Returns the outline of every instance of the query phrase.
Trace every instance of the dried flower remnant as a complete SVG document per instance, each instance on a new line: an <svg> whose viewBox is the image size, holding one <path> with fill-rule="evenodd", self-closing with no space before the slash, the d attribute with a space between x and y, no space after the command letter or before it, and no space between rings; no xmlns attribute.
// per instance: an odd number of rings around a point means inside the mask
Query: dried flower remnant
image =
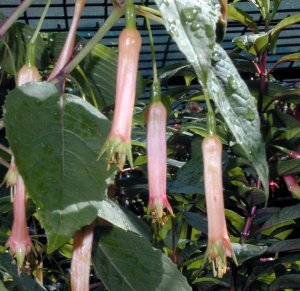
<svg viewBox="0 0 300 291"><path fill-rule="evenodd" d="M148 208L154 218L162 219L164 212L164 208L167 208L170 213L174 216L171 206L167 198L166 191L167 160L166 129L167 111L161 101L149 104L146 115L147 131L147 140L148 172L149 196Z"/></svg>
<svg viewBox="0 0 300 291"><path fill-rule="evenodd" d="M26 205L25 186L22 177L18 174L17 178L17 182L13 190L13 207L14 219L13 223L12 232L6 244L10 249L10 253L16 257L17 262L19 270L22 266L24 261L25 256L30 252L32 244L28 231L27 223L26 218Z"/></svg>
<svg viewBox="0 0 300 291"><path fill-rule="evenodd" d="M209 136L203 139L202 148L204 167L205 197L206 201L208 225L208 246L206 252L204 262L208 258L211 263L212 261L214 276L221 278L227 272L227 257L231 257L236 263L235 255L232 248L230 240L228 235L225 217L223 192L222 169L222 144L220 138L215 135Z"/></svg>

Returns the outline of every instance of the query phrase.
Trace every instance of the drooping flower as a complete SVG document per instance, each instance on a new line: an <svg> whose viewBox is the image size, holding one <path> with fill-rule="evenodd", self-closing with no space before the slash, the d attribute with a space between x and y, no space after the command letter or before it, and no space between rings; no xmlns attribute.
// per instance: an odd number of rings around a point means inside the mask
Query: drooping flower
<svg viewBox="0 0 300 291"><path fill-rule="evenodd" d="M283 178L288 189L292 194L293 197L297 199L300 199L300 187L295 176L293 175L285 175L287 176L283 176Z"/></svg>
<svg viewBox="0 0 300 291"><path fill-rule="evenodd" d="M164 212L164 208L167 208L170 213L174 216L171 206L167 198L166 191L167 167L167 156L166 133L167 112L162 102L158 101L150 104L147 110L146 116L147 130L147 155L149 194L148 210L155 218L162 219Z"/></svg>
<svg viewBox="0 0 300 291"><path fill-rule="evenodd" d="M25 186L22 177L18 173L16 186L14 186L13 201L13 211L14 217L12 231L10 236L6 244L10 249L10 253L16 257L17 262L19 270L22 266L24 261L25 256L30 252L32 244L28 231L26 217L26 205Z"/></svg>
<svg viewBox="0 0 300 291"><path fill-rule="evenodd" d="M222 144L220 138L215 135L211 136L207 136L203 141L202 146L204 169L205 195L207 212L208 226L208 244L204 262L208 258L211 263L212 261L214 276L221 278L226 273L227 267L227 257L231 257L235 261L236 261L235 257L228 234L225 216L223 192L222 169Z"/></svg>
<svg viewBox="0 0 300 291"><path fill-rule="evenodd" d="M136 91L136 85L138 66L139 55L141 47L141 37L138 31L134 28L125 28L121 33L119 37L119 47L118 64L117 77L116 94L114 116L111 130L106 141L99 154L99 159L106 151L107 153L108 164L116 164L122 171L127 157L131 168L133 165L131 149L131 139L132 121L134 106Z"/></svg>

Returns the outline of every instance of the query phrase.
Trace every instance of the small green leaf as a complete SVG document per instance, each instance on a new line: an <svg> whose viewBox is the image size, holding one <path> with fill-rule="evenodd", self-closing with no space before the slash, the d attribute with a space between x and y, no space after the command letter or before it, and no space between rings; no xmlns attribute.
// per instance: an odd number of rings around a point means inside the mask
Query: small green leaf
<svg viewBox="0 0 300 291"><path fill-rule="evenodd" d="M15 290L22 291L45 291L46 289L40 285L37 281L28 275L24 272L19 273L18 275L17 265L12 263L12 259L10 255L5 253L0 253L0 269L1 269L6 272L13 277L13 279L16 284L17 289ZM8 289L1 289L1 283L0 286L0 290L3 291Z"/></svg>
<svg viewBox="0 0 300 291"><path fill-rule="evenodd" d="M201 152L201 142L199 138L192 143L192 156L190 160L186 162L184 166L177 171L175 179L170 182L168 186L169 191L175 193L185 193L183 194L199 193L204 194L203 183L203 168L199 165L202 165L202 160L203 160Z"/></svg>
<svg viewBox="0 0 300 291"><path fill-rule="evenodd" d="M283 208L279 211L271 216L271 218L266 221L259 230L262 231L264 230L283 223L296 219L300 217L300 204L297 204L297 205L285 207Z"/></svg>
<svg viewBox="0 0 300 291"><path fill-rule="evenodd" d="M93 263L96 273L102 281L108 290L136 291L145 290L162 290L166 291L181 290L193 290L188 284L185 277L179 272L176 265L165 255L159 250L153 248L149 241L134 233L130 232L126 232L120 229L116 228L101 227L96 232L96 237L100 237L96 244L96 248L93 255Z"/></svg>
<svg viewBox="0 0 300 291"><path fill-rule="evenodd" d="M275 26L269 31L270 39L270 49L275 53L277 41L279 35L281 31L281 30L290 25L300 22L300 14L295 14L297 15L292 15L283 19Z"/></svg>
<svg viewBox="0 0 300 291"><path fill-rule="evenodd" d="M273 19L277 12L278 8L280 5L282 1L283 0L273 0L272 14L270 15L269 20L269 21L273 20Z"/></svg>
<svg viewBox="0 0 300 291"><path fill-rule="evenodd" d="M206 234L208 234L208 230L207 221L204 216L203 217L200 213L188 212L184 212L183 215L186 221L189 225Z"/></svg>
<svg viewBox="0 0 300 291"><path fill-rule="evenodd" d="M266 252L269 253L285 252L290 251L295 251L300 250L300 239L291 239L287 240L279 241L273 244L269 247L268 248Z"/></svg>
<svg viewBox="0 0 300 291"><path fill-rule="evenodd" d="M204 288L200 290L206 290L210 287L214 287L214 289L216 285L222 286L223 287L230 288L230 283L224 281L216 278L210 277L200 277L202 278L198 278L193 281L193 284L197 284L198 287L202 288Z"/></svg>
<svg viewBox="0 0 300 291"><path fill-rule="evenodd" d="M228 19L231 19L239 22L240 23L253 30L254 33L258 33L258 29L256 24L253 18L248 14L244 11L238 8L231 4L228 4L227 7L227 15Z"/></svg>
<svg viewBox="0 0 300 291"><path fill-rule="evenodd" d="M102 200L106 199L106 191L112 171L107 171L106 160L97 161L98 152L105 140L111 123L98 111L88 103L76 96L70 95L61 96L53 84L45 82L24 85L11 91L8 96L5 105L5 120L7 136L16 159L16 163L20 172L24 179L29 194L36 204L42 224L46 231L49 242L48 252L52 251L68 242L74 232L83 226L91 223L97 216Z"/></svg>
<svg viewBox="0 0 300 291"><path fill-rule="evenodd" d="M247 244L232 243L232 246L238 262L240 266L240 264L241 264L248 259L258 256L262 255L267 249L269 247L265 246L262 246Z"/></svg>
<svg viewBox="0 0 300 291"><path fill-rule="evenodd" d="M298 274L286 274L288 275L283 275L274 280L270 286L269 291L274 291L285 290L288 288L293 290L297 290L299 288L300 282L300 275Z"/></svg>
<svg viewBox="0 0 300 291"><path fill-rule="evenodd" d="M277 165L277 171L279 176L292 174L296 174L300 173L300 159L290 159L292 160L279 161Z"/></svg>
<svg viewBox="0 0 300 291"><path fill-rule="evenodd" d="M283 62L296 62L300 61L300 53L293 53L291 54L285 55L278 60L275 65L279 64Z"/></svg>
<svg viewBox="0 0 300 291"><path fill-rule="evenodd" d="M267 20L269 16L270 4L270 0L250 0L253 4L259 8L261 14L265 20Z"/></svg>
<svg viewBox="0 0 300 291"><path fill-rule="evenodd" d="M11 51L15 64L17 72L25 63L26 48L35 30L28 25L21 23L15 23L4 36L4 40L8 45ZM48 52L46 47L46 43L39 35L36 41L35 48L36 62L36 66L40 69L45 69L48 65L49 61L49 57ZM7 72L13 74L12 66L10 58L8 57L8 53L4 45L0 40L0 63L2 68Z"/></svg>

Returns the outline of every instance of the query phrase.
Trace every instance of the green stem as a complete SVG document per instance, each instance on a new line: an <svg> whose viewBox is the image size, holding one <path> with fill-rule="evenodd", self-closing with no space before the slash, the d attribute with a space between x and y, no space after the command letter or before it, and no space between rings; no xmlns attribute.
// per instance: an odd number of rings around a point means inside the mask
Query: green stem
<svg viewBox="0 0 300 291"><path fill-rule="evenodd" d="M98 103L95 95L90 82L88 78L87 77L84 72L79 65L76 68L76 69L83 79L90 93L90 97L92 98L93 104L95 107L95 108L99 109Z"/></svg>
<svg viewBox="0 0 300 291"><path fill-rule="evenodd" d="M142 5L135 5L135 7L137 10L144 11L157 16L161 17L161 15L160 11L156 10L157 9L150 8L146 6Z"/></svg>
<svg viewBox="0 0 300 291"><path fill-rule="evenodd" d="M104 23L99 29L95 35L90 40L74 58L66 65L62 71L62 74L69 74L85 57L89 54L92 49L105 35L112 27L118 19L122 16L124 12L124 8L114 8L109 16Z"/></svg>
<svg viewBox="0 0 300 291"><path fill-rule="evenodd" d="M31 67L35 66L35 42L29 42L28 47L27 45L26 56L26 62L25 62L27 66Z"/></svg>
<svg viewBox="0 0 300 291"><path fill-rule="evenodd" d="M30 41L31 43L35 43L36 39L37 39L38 33L39 33L43 23L49 7L51 3L51 0L47 0L47 2L45 6L41 16L39 20L34 33Z"/></svg>
<svg viewBox="0 0 300 291"><path fill-rule="evenodd" d="M131 0L129 0L127 5L126 8L126 16L125 14L126 22L126 28L136 29L136 18L134 5L133 5Z"/></svg>
<svg viewBox="0 0 300 291"><path fill-rule="evenodd" d="M158 82L157 67L155 52L155 48L154 43L152 32L150 22L148 18L149 17L145 17L147 29L148 31L150 45L151 51L152 66L153 70L153 83L156 82Z"/></svg>
<svg viewBox="0 0 300 291"><path fill-rule="evenodd" d="M208 112L207 113L207 129L210 136L211 134L211 136L216 134L216 123L215 114L211 105L211 104L208 92L205 89L204 91L205 101L206 103Z"/></svg>
<svg viewBox="0 0 300 291"><path fill-rule="evenodd" d="M161 94L160 87L160 83L157 79L156 81L153 81L151 88L150 103L154 103L162 101L161 100Z"/></svg>
<svg viewBox="0 0 300 291"><path fill-rule="evenodd" d="M24 1L20 3L20 4L12 14L0 24L0 38L4 37L3 36L12 25L27 8L31 5L34 0L24 0Z"/></svg>

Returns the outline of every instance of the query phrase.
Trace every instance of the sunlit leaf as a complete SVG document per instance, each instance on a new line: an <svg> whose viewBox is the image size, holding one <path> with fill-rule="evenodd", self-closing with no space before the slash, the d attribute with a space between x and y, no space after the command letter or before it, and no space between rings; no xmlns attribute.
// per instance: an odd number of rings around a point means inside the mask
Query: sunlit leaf
<svg viewBox="0 0 300 291"><path fill-rule="evenodd" d="M290 25L300 22L300 14L295 14L297 15L292 15L283 19L275 26L269 31L270 37L270 49L275 53L277 41L279 35L282 30L283 29Z"/></svg>
<svg viewBox="0 0 300 291"><path fill-rule="evenodd" d="M254 99L251 95L246 85L238 73L227 54L219 45L215 43L215 24L218 18L214 4L216 2L196 1L173 1L177 4L168 6L161 0L157 0L156 2L164 18L165 25L180 49L186 56L195 69L196 73L206 95L213 99L224 119L246 156L251 162L256 170L261 179L265 189L266 197L268 197L268 169L266 161L265 148L260 131L260 122Z"/></svg>
<svg viewBox="0 0 300 291"><path fill-rule="evenodd" d="M251 2L256 6L259 8L261 14L265 20L267 19L269 15L270 5L270 0L248 0Z"/></svg>
<svg viewBox="0 0 300 291"><path fill-rule="evenodd" d="M228 4L227 9L227 15L228 19L231 19L239 22L240 23L253 30L254 33L258 33L258 29L256 24L253 18L246 12L231 4Z"/></svg>

